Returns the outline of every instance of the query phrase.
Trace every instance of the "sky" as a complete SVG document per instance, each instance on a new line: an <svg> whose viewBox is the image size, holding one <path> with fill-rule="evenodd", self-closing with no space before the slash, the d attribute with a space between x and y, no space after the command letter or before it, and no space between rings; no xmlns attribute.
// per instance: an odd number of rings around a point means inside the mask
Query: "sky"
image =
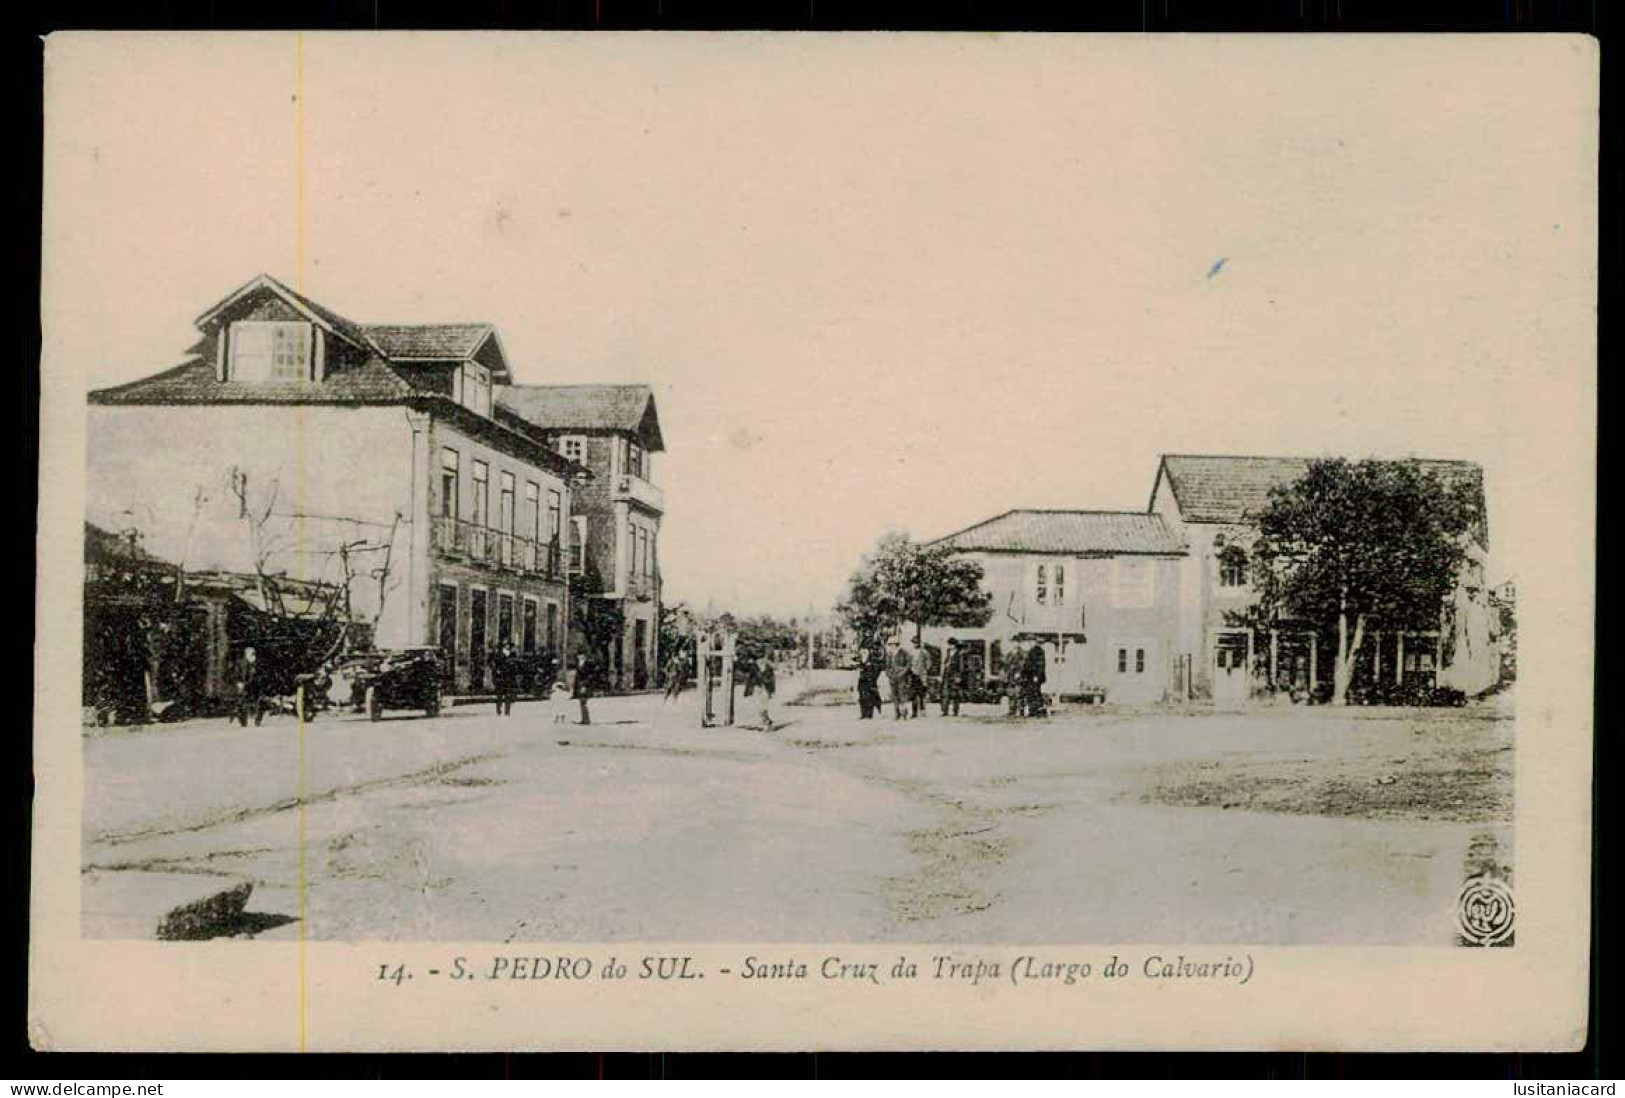
<svg viewBox="0 0 1625 1098"><path fill-rule="evenodd" d="M1552 477L1592 452L1556 448L1595 433L1595 54L1572 38L1057 38L1035 35L284 35L52 37L47 51L45 372L76 392L141 377L181 361L197 315L253 275L268 271L358 322L491 321L521 383L642 382L654 387L667 448L653 469L669 503L660 543L667 598L748 613L827 610L863 553L888 529L933 538L1015 507L1144 509L1160 453L1413 455L1480 460L1487 473L1495 577L1515 576L1537 546Z"/></svg>

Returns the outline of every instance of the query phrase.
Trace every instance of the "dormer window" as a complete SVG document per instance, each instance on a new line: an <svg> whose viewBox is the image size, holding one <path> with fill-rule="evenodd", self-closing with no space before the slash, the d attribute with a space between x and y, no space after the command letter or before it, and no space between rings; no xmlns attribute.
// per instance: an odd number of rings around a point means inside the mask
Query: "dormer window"
<svg viewBox="0 0 1625 1098"><path fill-rule="evenodd" d="M230 358L229 379L246 384L304 382L312 379L312 325L304 322L241 321L231 325L229 335Z"/></svg>

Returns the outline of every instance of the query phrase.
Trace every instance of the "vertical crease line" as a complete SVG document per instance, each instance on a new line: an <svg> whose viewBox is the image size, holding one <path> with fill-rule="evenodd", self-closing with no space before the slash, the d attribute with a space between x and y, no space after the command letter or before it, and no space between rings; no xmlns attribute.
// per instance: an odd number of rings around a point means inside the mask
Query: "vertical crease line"
<svg viewBox="0 0 1625 1098"><path fill-rule="evenodd" d="M297 714L298 736L296 790L298 806L298 1012L299 1052L306 1052L308 1047L308 904L306 805L307 774L305 706L301 705ZM302 296L305 291L305 161L303 34L295 33L295 232L295 288ZM296 404L297 479L296 488L297 511L301 516L308 510L305 504L305 406ZM295 538L300 561L305 560L304 519L296 518ZM313 331L309 346L310 366L315 367L315 336Z"/></svg>

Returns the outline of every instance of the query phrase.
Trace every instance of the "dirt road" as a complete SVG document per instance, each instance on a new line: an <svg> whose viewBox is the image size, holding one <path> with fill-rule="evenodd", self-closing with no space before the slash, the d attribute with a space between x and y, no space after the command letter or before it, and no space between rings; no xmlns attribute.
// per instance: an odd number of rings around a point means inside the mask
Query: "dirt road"
<svg viewBox="0 0 1625 1098"><path fill-rule="evenodd" d="M101 873L144 869L219 874L255 882L245 934L330 940L645 941L1217 942L1450 944L1455 894L1474 867L1510 870L1511 724L1504 711L1261 710L1242 714L1073 711L1040 721L1008 723L989 706L960 719L859 721L848 707L779 707L780 730L699 729L689 694L678 707L647 697L599 701L593 727L548 725L535 705L498 719L489 707L450 710L437 720L318 719L301 735L290 717L245 730L216 723L87 736L84 865Z"/></svg>

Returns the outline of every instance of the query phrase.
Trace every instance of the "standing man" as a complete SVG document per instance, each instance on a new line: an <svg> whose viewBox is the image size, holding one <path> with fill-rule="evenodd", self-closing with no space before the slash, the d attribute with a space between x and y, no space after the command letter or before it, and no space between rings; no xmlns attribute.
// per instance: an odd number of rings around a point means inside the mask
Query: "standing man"
<svg viewBox="0 0 1625 1098"><path fill-rule="evenodd" d="M1003 657L1001 669L1009 716L1015 718L1023 716L1024 691L1023 676L1025 668L1025 650L1019 642L1012 638Z"/></svg>
<svg viewBox="0 0 1625 1098"><path fill-rule="evenodd" d="M940 703L943 716L959 716L963 679L963 656L957 639L950 638L947 643L941 669L940 688Z"/></svg>
<svg viewBox="0 0 1625 1098"><path fill-rule="evenodd" d="M255 726L261 725L264 713L264 679L255 648L250 646L243 649L242 660L238 670L238 697L237 718L242 727L247 727L249 710L253 710Z"/></svg>
<svg viewBox="0 0 1625 1098"><path fill-rule="evenodd" d="M496 710L498 715L511 715L513 702L515 698L518 673L516 654L510 640L504 638L494 655L492 672L496 698Z"/></svg>
<svg viewBox="0 0 1625 1098"><path fill-rule="evenodd" d="M906 712L905 708L912 694L910 680L910 665L908 652L899 644L888 659L887 674L894 710L894 719L899 720L904 719Z"/></svg>
<svg viewBox="0 0 1625 1098"><path fill-rule="evenodd" d="M760 702L763 731L773 732L776 726L770 714L769 705L776 693L776 670L771 653L767 653L758 664L759 687L761 691Z"/></svg>
<svg viewBox="0 0 1625 1098"><path fill-rule="evenodd" d="M763 731L773 732L775 726L770 714L769 706L776 689L776 673L769 653L757 653L754 647L746 650L736 665L736 670L743 675L745 684L745 696L758 696Z"/></svg>
<svg viewBox="0 0 1625 1098"><path fill-rule="evenodd" d="M680 642L675 645L668 659L666 669L666 687L664 698L666 702L678 700L687 675L689 657L685 646Z"/></svg>
<svg viewBox="0 0 1625 1098"><path fill-rule="evenodd" d="M596 667L589 659L586 651L578 651L570 676L571 697L579 702L580 716L579 725L590 725L589 702L592 695L593 678L596 673Z"/></svg>
<svg viewBox="0 0 1625 1098"><path fill-rule="evenodd" d="M909 657L911 715L916 718L920 717L927 704L930 669L930 661L928 653L922 646L917 635L911 642Z"/></svg>
<svg viewBox="0 0 1625 1098"><path fill-rule="evenodd" d="M1046 655L1042 644L1035 643L1027 654L1024 673L1022 677L1026 696L1026 709L1029 716L1045 716L1046 704L1043 688L1047 678L1046 667Z"/></svg>
<svg viewBox="0 0 1625 1098"><path fill-rule="evenodd" d="M865 642L859 654L857 691L860 710L860 719L870 719L877 715L882 705L878 682L884 668L884 661L873 639Z"/></svg>

